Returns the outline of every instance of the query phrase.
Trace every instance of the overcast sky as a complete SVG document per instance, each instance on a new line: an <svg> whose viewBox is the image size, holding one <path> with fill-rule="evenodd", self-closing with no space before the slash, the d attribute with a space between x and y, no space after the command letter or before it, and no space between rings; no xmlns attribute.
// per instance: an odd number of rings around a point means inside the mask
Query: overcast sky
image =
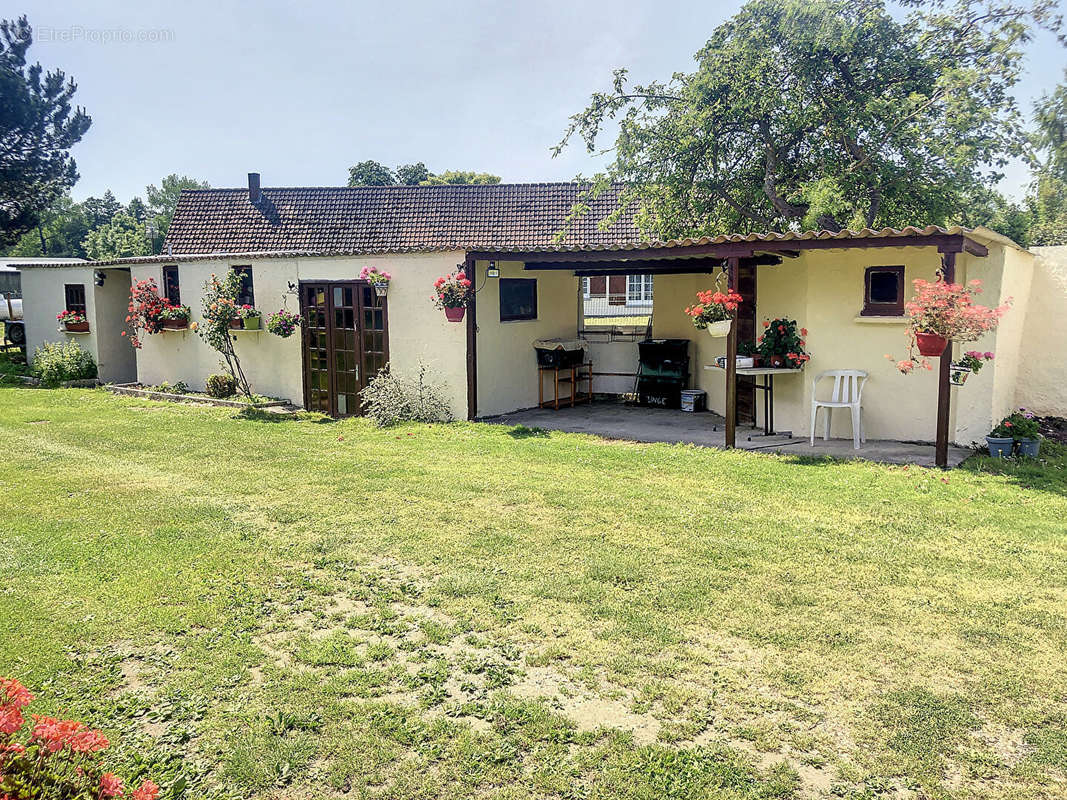
<svg viewBox="0 0 1067 800"><path fill-rule="evenodd" d="M567 180L597 168L580 144L554 160L548 151L564 130L569 115L583 108L592 91L608 89L613 68L627 66L636 80L667 79L673 71L693 69L692 57L717 25L742 4L702 0L608 1L393 0L389 2L309 3L153 2L77 2L37 0L26 11L36 34L30 57L48 68L61 68L78 81L77 101L93 116L93 126L74 152L82 178L73 190L76 200L111 189L123 202L172 171L206 180L214 186L241 186L248 171L261 171L264 186L344 185L349 165L370 158L391 166L423 160L431 170L466 169L493 172L507 181ZM1044 35L1031 51L1030 71L1018 94L1025 107L1062 77L1067 53ZM1026 172L1015 166L1001 188L1018 197Z"/></svg>

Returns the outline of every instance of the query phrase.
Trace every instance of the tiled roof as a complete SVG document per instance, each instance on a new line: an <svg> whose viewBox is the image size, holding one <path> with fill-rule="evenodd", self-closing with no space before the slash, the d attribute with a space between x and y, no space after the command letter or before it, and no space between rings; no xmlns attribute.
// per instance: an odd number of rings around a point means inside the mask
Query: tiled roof
<svg viewBox="0 0 1067 800"><path fill-rule="evenodd" d="M551 246L557 233L563 228L582 187L575 183L362 187L264 188L260 204L251 204L247 189L184 190L166 237L165 251L180 254L295 251L312 252L391 252L501 248L532 249ZM587 246L639 242L641 238L629 215L602 232L597 224L616 208L617 189L607 189L596 199L587 199L591 211L569 225L566 245Z"/></svg>

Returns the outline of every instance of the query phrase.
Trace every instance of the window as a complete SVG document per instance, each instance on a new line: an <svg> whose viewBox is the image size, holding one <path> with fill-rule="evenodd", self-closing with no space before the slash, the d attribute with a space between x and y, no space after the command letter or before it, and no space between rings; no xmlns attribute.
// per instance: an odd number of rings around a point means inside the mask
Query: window
<svg viewBox="0 0 1067 800"><path fill-rule="evenodd" d="M904 266L885 266L867 267L865 274L864 305L860 316L902 316L904 312Z"/></svg>
<svg viewBox="0 0 1067 800"><path fill-rule="evenodd" d="M590 300L590 281L589 277L584 277L581 279L582 285L582 289L583 299Z"/></svg>
<svg viewBox="0 0 1067 800"><path fill-rule="evenodd" d="M500 321L532 320L537 318L537 279L514 279L502 278L499 282Z"/></svg>
<svg viewBox="0 0 1067 800"><path fill-rule="evenodd" d="M237 300L238 305L255 305L254 296L253 274L251 266L233 266L232 270L242 276L241 285Z"/></svg>
<svg viewBox="0 0 1067 800"><path fill-rule="evenodd" d="M627 305L651 305L653 298L653 275L629 275L627 278Z"/></svg>
<svg viewBox="0 0 1067 800"><path fill-rule="evenodd" d="M86 303L86 297L84 284L67 284L65 287L65 306L67 311L74 311L84 316L87 316Z"/></svg>
<svg viewBox="0 0 1067 800"><path fill-rule="evenodd" d="M163 275L164 295L169 303L176 306L181 304L178 271L178 267L175 265L163 267Z"/></svg>

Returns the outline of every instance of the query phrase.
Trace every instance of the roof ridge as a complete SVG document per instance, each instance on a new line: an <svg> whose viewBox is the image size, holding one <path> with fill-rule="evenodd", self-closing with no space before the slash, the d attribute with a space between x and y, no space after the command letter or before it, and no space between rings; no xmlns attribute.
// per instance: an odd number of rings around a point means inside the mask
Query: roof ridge
<svg viewBox="0 0 1067 800"><path fill-rule="evenodd" d="M572 187L593 185L588 181L543 181L541 182L505 182L493 184L439 184L419 185L401 184L350 186L262 186L262 191L286 190L290 191L299 190L303 191L312 190L390 190L413 189L423 190L438 189L480 189L516 187ZM246 193L249 189L245 187L215 187L203 189L182 189L183 193L237 192ZM620 183L611 183L612 188L624 185Z"/></svg>

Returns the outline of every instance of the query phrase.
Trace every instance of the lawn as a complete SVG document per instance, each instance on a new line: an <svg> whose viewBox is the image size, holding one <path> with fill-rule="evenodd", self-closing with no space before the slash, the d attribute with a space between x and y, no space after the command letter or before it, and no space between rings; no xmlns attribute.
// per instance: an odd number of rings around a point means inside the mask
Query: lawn
<svg viewBox="0 0 1067 800"><path fill-rule="evenodd" d="M0 674L18 676L38 697L30 711L63 712L103 727L112 740L111 763L131 780L150 775L172 796L202 797L513 798L1065 797L1067 784L1067 453L1050 445L1051 464L1003 467L979 459L954 472L597 440L586 436L462 423L377 430L363 420L327 421L115 397L100 390L1 388L0 427L6 454L0 465Z"/></svg>

